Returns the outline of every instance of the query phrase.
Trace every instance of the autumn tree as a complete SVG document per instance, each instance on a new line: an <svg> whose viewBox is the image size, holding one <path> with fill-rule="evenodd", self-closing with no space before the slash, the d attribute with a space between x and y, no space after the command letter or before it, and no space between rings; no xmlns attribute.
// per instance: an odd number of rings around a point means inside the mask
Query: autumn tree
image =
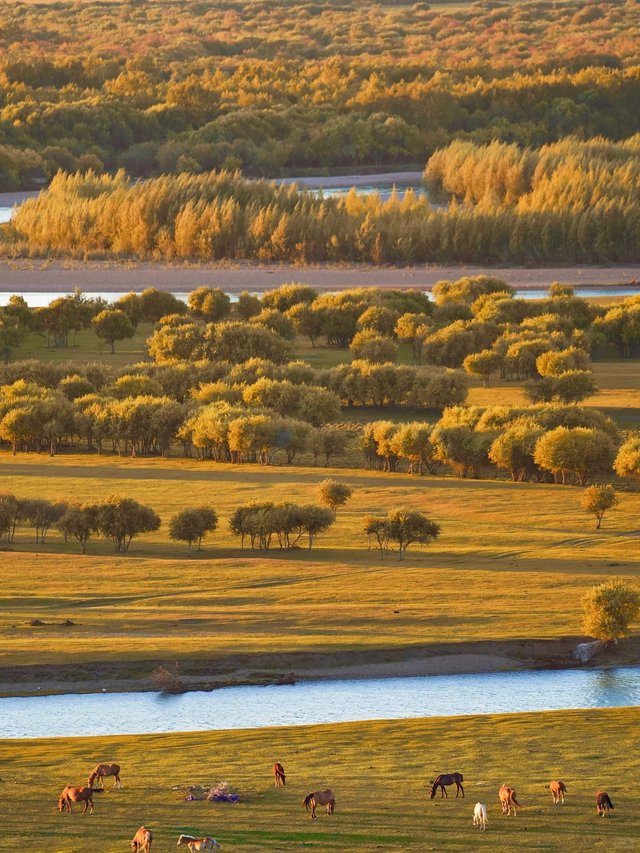
<svg viewBox="0 0 640 853"><path fill-rule="evenodd" d="M73 503L68 505L64 513L57 521L57 527L63 533L65 540L69 538L75 538L80 545L82 555L86 553L86 545L89 538L99 530L100 524L99 520L100 512L99 506L94 504L83 504Z"/></svg>
<svg viewBox="0 0 640 853"><path fill-rule="evenodd" d="M325 479L319 485L319 493L320 501L331 509L335 520L337 509L345 504L351 496L353 491L349 485L343 482L333 479Z"/></svg>
<svg viewBox="0 0 640 853"><path fill-rule="evenodd" d="M616 507L619 503L616 491L613 485L609 484L603 485L593 485L588 487L585 491L582 498L582 507L589 513L595 516L596 522L596 529L600 529L602 520L606 511Z"/></svg>
<svg viewBox="0 0 640 853"><path fill-rule="evenodd" d="M159 528L161 523L160 518L154 510L141 504L133 499L116 495L112 495L99 505L98 520L98 528L103 535L112 539L115 551L119 553L127 553L133 538L144 533L153 532Z"/></svg>
<svg viewBox="0 0 640 853"><path fill-rule="evenodd" d="M583 598L583 628L586 633L605 643L614 642L627 635L632 624L637 621L640 614L640 593L621 580L612 580L593 586Z"/></svg>

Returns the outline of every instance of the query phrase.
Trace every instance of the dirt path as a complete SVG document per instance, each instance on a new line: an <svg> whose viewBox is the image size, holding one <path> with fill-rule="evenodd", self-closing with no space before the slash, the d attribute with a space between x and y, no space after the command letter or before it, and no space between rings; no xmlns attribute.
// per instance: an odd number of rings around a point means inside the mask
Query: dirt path
<svg viewBox="0 0 640 853"><path fill-rule="evenodd" d="M88 293L140 291L151 286L174 292L188 292L201 285L219 287L230 293L246 290L258 292L276 287L285 282L305 282L321 290L329 291L358 287L384 287L429 289L440 279L456 279L463 276L485 274L499 276L509 284L520 289L548 287L551 282L558 281L576 286L614 286L640 284L640 265L591 267L585 266L538 268L491 268L476 266L419 266L396 268L361 266L320 266L300 267L285 265L265 265L243 264L223 266L205 265L177 266L149 263L110 263L63 261L21 260L0 260L0 292L22 293L37 292L57 293L70 291L77 287Z"/></svg>

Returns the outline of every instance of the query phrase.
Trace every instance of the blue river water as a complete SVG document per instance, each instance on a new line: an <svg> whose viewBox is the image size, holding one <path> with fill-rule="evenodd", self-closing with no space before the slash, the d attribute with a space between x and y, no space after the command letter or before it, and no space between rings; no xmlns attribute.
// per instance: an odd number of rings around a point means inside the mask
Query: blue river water
<svg viewBox="0 0 640 853"><path fill-rule="evenodd" d="M108 693L0 698L0 738L36 738L60 736L88 736L265 727L330 723L379 719L403 719L420 717L512 713L548 710L640 706L640 667L610 669L546 670L442 676L301 682L294 685L246 686L168 696L152 692L134 693Z"/></svg>

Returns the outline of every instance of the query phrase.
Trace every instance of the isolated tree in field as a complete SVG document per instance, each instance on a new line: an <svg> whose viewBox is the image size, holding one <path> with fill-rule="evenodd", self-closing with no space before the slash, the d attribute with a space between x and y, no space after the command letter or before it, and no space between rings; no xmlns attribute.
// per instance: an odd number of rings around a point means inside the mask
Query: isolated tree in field
<svg viewBox="0 0 640 853"><path fill-rule="evenodd" d="M470 375L480 377L483 381L484 387L488 387L491 374L499 370L502 362L502 358L499 353L487 349L477 353L470 354L464 359L463 366L465 371Z"/></svg>
<svg viewBox="0 0 640 853"><path fill-rule="evenodd" d="M106 309L98 314L92 321L93 327L98 337L110 344L111 348L111 353L115 354L115 342L132 337L135 333L135 328L132 322L124 311L113 309Z"/></svg>
<svg viewBox="0 0 640 853"><path fill-rule="evenodd" d="M589 513L594 515L596 519L596 529L600 529L602 520L606 511L616 507L619 503L615 488L610 484L603 485L593 485L588 487L583 494L582 503L583 508Z"/></svg>
<svg viewBox="0 0 640 853"><path fill-rule="evenodd" d="M637 621L640 615L640 593L618 578L595 586L583 597L583 628L586 633L605 643L609 643L627 635L632 624Z"/></svg>
<svg viewBox="0 0 640 853"><path fill-rule="evenodd" d="M70 504L57 523L57 527L63 534L66 540L71 537L76 539L80 545L82 554L86 554L86 545L88 540L99 528L99 506L93 505Z"/></svg>
<svg viewBox="0 0 640 853"><path fill-rule="evenodd" d="M160 517L149 507L145 506L130 498L114 495L108 498L99 506L98 525L100 532L105 536L113 540L115 552L128 552L131 541L135 536L157 530L161 523Z"/></svg>
<svg viewBox="0 0 640 853"><path fill-rule="evenodd" d="M334 479L325 479L319 485L319 494L321 502L332 510L334 520L337 513L337 508L344 505L352 495L352 488L345 483Z"/></svg>
<svg viewBox="0 0 640 853"><path fill-rule="evenodd" d="M208 533L213 533L217 529L218 519L216 512L211 507L199 507L183 510L171 518L169 526L169 535L174 540L188 543L188 549L190 554L193 543L198 542L198 550L201 550L202 541Z"/></svg>

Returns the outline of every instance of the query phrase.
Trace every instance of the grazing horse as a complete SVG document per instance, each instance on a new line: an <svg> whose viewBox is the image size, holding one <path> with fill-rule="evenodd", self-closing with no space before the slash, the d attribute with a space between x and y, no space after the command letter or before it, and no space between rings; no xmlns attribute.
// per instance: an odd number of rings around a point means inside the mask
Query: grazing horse
<svg viewBox="0 0 640 853"><path fill-rule="evenodd" d="M486 830L486 826L488 822L486 805L479 802L474 805L473 820L473 826L481 828L482 830Z"/></svg>
<svg viewBox="0 0 640 853"><path fill-rule="evenodd" d="M516 790L506 785L503 785L499 790L499 797L501 804L503 814L510 815L512 806L514 816L517 816L517 811L516 807L521 807L516 798Z"/></svg>
<svg viewBox="0 0 640 853"><path fill-rule="evenodd" d="M549 783L549 788L551 792L553 800L553 804L557 804L559 803L564 804L564 795L567 791L565 784L559 780L554 780Z"/></svg>
<svg viewBox="0 0 640 853"><path fill-rule="evenodd" d="M134 853L150 853L150 850L153 839L153 835L151 831L143 826L141 826L135 835L131 842L131 848Z"/></svg>
<svg viewBox="0 0 640 853"><path fill-rule="evenodd" d="M609 813L609 811L614 809L614 807L608 793L600 791L596 795L596 802L597 814L603 817Z"/></svg>
<svg viewBox="0 0 640 853"><path fill-rule="evenodd" d="M456 792L456 799L461 792L463 798L464 796L464 789L462 784L463 780L463 775L460 773L453 773L449 774L439 774L432 783L430 795L431 800L435 797L437 789L441 788L441 799L443 796L448 797L446 790L446 786L455 784L457 789Z"/></svg>
<svg viewBox="0 0 640 853"><path fill-rule="evenodd" d="M88 784L90 788L97 779L101 786L104 787L104 777L114 777L114 787L121 787L120 777L119 774L121 769L119 765L112 763L101 763L95 766L88 779Z"/></svg>
<svg viewBox="0 0 640 853"><path fill-rule="evenodd" d="M58 807L60 812L64 812L66 807L70 815L72 811L71 803L84 803L83 813L84 815L89 807L91 815L93 813L93 800L92 798L94 793L102 793L102 789L94 789L90 787L79 787L68 785L63 789L58 801Z"/></svg>
<svg viewBox="0 0 640 853"><path fill-rule="evenodd" d="M275 788L276 787L286 786L286 777L284 769L280 762L276 762L273 766L273 771Z"/></svg>
<svg viewBox="0 0 640 853"><path fill-rule="evenodd" d="M207 851L217 849L221 849L221 845L216 840L209 837L197 838L186 835L181 835L178 840L177 846L187 845L191 853L197 853L197 851Z"/></svg>
<svg viewBox="0 0 640 853"><path fill-rule="evenodd" d="M325 789L327 790L314 792L307 795L303 801L303 805L307 811L311 811L311 820L316 819L316 806L326 805L326 814L331 815L334 813L335 805L334 795L332 789Z"/></svg>

